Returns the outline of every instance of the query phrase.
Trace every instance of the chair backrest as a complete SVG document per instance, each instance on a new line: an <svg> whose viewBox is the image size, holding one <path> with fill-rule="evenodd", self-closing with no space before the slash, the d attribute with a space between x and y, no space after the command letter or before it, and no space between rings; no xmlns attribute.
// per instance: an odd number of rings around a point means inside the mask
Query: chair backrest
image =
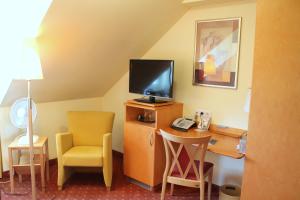
<svg viewBox="0 0 300 200"><path fill-rule="evenodd" d="M73 134L73 146L102 146L103 142L103 134L112 132L113 122L115 113L109 112L87 111L69 111L68 114L68 120L69 132Z"/></svg>
<svg viewBox="0 0 300 200"><path fill-rule="evenodd" d="M196 179L200 179L203 175L204 160L209 140L211 136L207 135L196 137L181 137L173 135L162 130L160 130L161 136L162 134L165 149L166 157L166 170L168 170L168 176L173 176L175 170L177 174L176 177L186 179L190 179L191 173Z"/></svg>

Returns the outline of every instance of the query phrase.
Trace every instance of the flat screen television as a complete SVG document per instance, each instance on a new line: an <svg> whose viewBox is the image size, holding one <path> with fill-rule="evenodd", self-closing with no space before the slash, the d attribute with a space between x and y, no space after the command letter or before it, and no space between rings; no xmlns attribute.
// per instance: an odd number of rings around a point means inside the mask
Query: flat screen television
<svg viewBox="0 0 300 200"><path fill-rule="evenodd" d="M156 60L134 59L130 59L129 80L129 93L134 93L141 94L150 98L146 98L136 99L138 101L150 103L158 103L165 102L165 100L173 98L173 84L174 64L174 60Z"/></svg>

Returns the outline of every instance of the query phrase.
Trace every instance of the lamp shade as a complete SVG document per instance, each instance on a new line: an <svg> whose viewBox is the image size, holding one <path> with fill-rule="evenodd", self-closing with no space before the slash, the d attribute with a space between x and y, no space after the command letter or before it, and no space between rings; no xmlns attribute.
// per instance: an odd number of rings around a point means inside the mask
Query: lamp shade
<svg viewBox="0 0 300 200"><path fill-rule="evenodd" d="M43 79L43 75L42 70L40 59L38 54L35 50L34 48L26 47L23 50L23 52L21 58L21 62L19 66L18 66L16 70L16 74L14 75L14 79L21 80L26 80Z"/></svg>
<svg viewBox="0 0 300 200"><path fill-rule="evenodd" d="M3 22L0 18L1 26L1 31L7 31L2 26L7 27L10 33L11 37L17 38L37 37L41 30L41 24L50 6L51 6L52 0L25 0L27 1L21 0L0 0L1 4L0 12L0 17L3 17Z"/></svg>

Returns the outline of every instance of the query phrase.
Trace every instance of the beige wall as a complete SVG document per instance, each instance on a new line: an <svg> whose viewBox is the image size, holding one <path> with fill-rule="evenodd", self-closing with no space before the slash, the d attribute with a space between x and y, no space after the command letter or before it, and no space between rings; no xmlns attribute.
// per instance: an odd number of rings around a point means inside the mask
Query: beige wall
<svg viewBox="0 0 300 200"><path fill-rule="evenodd" d="M37 119L34 124L34 133L38 135L43 135L48 136L49 140L49 149L50 159L56 158L55 133L62 131L67 131L67 120L66 115L68 111L75 110L101 110L102 106L102 98L92 98L88 99L83 99L64 101L47 103L43 103L37 104L37 110L38 112ZM14 138L19 135L20 131L13 126L10 121L9 117L9 113L10 107L2 107L0 110L0 129L2 150L3 162L3 171L8 170L8 158L7 147Z"/></svg>
<svg viewBox="0 0 300 200"><path fill-rule="evenodd" d="M248 114L243 111L247 90L251 85L252 66L255 25L255 3L242 3L237 4L227 4L215 6L203 7L196 7L191 9L150 49L144 56L144 58L159 59L175 59L175 85L174 92L176 101L184 102L184 112L185 116L192 116L195 110L199 108L210 110L213 115L213 122L218 124L247 129L248 123ZM202 20L235 17L242 16L242 25L239 72L238 81L238 89L236 90L194 86L192 84L193 64L195 20ZM113 136L113 148L119 151L123 151L123 125L124 113L123 102L134 97L140 97L140 95L133 95L128 93L128 72L103 96L103 109L115 111L117 114L114 127ZM241 184L241 178L243 171L243 160L236 160L225 157L208 154L207 159L213 161L216 165L214 177L214 183L221 184L225 182L230 183Z"/></svg>

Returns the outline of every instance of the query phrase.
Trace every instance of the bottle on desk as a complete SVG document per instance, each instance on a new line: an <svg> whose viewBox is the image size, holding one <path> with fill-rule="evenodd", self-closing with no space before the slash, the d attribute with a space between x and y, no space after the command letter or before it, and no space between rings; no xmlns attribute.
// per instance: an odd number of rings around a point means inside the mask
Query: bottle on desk
<svg viewBox="0 0 300 200"><path fill-rule="evenodd" d="M239 148L239 152L243 154L247 153L246 152L246 144L247 138L245 134L241 137L240 142L238 146Z"/></svg>
<svg viewBox="0 0 300 200"><path fill-rule="evenodd" d="M199 124L200 124L201 127L201 120L199 112L195 112L194 120L198 128Z"/></svg>

